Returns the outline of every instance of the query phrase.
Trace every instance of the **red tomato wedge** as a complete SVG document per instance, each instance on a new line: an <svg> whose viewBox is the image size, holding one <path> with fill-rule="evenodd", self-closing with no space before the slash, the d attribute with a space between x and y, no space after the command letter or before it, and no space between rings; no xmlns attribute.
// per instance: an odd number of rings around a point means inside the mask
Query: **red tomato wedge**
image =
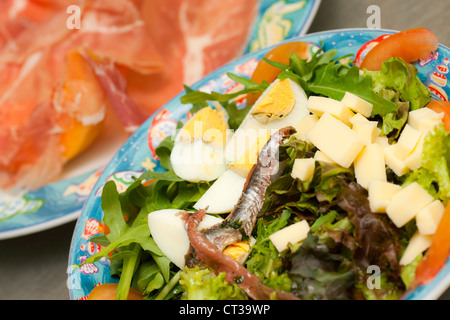
<svg viewBox="0 0 450 320"><path fill-rule="evenodd" d="M269 60L281 63L286 65L289 64L289 58L294 53L298 55L302 59L309 59L311 56L311 43L300 41L288 42L275 47L268 52L264 57ZM260 60L252 75L251 80L259 84L261 84L264 80L270 83L276 79L281 70L272 66L263 60ZM247 96L247 105L250 106L254 104L260 95L261 94L253 94L249 93Z"/></svg>
<svg viewBox="0 0 450 320"><path fill-rule="evenodd" d="M434 33L424 28L415 28L402 31L392 35L379 42L376 46L367 53L360 66L361 70L366 69L372 71L376 71L380 69L382 63L387 59L391 57L398 57L403 59L409 63L413 62L419 59L425 59L429 58L430 54L436 50L439 44L437 38Z"/></svg>
<svg viewBox="0 0 450 320"><path fill-rule="evenodd" d="M450 204L447 204L444 214L433 237L431 246L427 251L422 261L418 265L416 269L416 276L412 287L429 283L445 264L450 254Z"/></svg>
<svg viewBox="0 0 450 320"><path fill-rule="evenodd" d="M443 112L444 113L443 122L447 131L450 131L450 102L448 101L432 101L426 106L435 112L439 113Z"/></svg>

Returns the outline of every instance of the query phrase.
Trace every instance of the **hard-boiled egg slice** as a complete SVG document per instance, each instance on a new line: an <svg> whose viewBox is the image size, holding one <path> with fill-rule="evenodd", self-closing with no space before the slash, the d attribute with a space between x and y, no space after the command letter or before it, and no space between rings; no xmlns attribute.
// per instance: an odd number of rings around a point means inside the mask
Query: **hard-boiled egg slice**
<svg viewBox="0 0 450 320"><path fill-rule="evenodd" d="M182 210L174 209L164 209L162 210L154 211L148 214L148 224L151 235L157 245L168 259L180 268L183 268L185 264L185 256L189 249L190 242L185 227L185 223L182 218L181 214ZM222 221L223 219L208 215L205 215L199 226L200 229L214 225Z"/></svg>
<svg viewBox="0 0 450 320"><path fill-rule="evenodd" d="M197 112L182 128L176 137L170 160L175 173L181 178L194 182L216 180L226 169L227 165L224 156L224 148L231 134L228 125L226 112L219 107L215 108L208 106Z"/></svg>
<svg viewBox="0 0 450 320"><path fill-rule="evenodd" d="M164 209L162 210L154 211L148 214L148 224L150 233L156 244L167 258L178 267L181 269L185 267L185 257L188 252L190 244L189 238L186 230L185 223L182 216L183 210L175 209ZM224 249L223 253L241 263L245 262L250 252L251 246L256 242L252 236L249 241L239 241L228 246ZM200 223L198 227L200 230L217 224L223 221L223 219L209 215L205 215Z"/></svg>
<svg viewBox="0 0 450 320"><path fill-rule="evenodd" d="M308 99L306 94L302 88L296 83L289 79L276 79L263 93L253 106L227 145L226 152L226 158L228 162L236 162L249 147L253 145L260 135L261 131L265 130L269 130L273 132L287 126L296 126L300 120L310 113L306 107Z"/></svg>
<svg viewBox="0 0 450 320"><path fill-rule="evenodd" d="M268 130L262 130L262 132L252 146L236 161L230 164L227 169L213 184L198 201L193 207L198 210L206 209L208 213L220 214L224 213L231 212L241 196L248 174L257 161L260 150L261 150L270 138L271 132Z"/></svg>
<svg viewBox="0 0 450 320"><path fill-rule="evenodd" d="M281 80L277 79L271 84L256 102L230 140L227 144L225 157L229 165L223 176L219 177L210 188L196 204L195 209L206 209L208 213L221 213L230 212L238 201L249 172L257 160L259 153L274 132L286 126L296 126L310 111L306 109L307 97L303 89L290 79Z"/></svg>
<svg viewBox="0 0 450 320"><path fill-rule="evenodd" d="M208 213L217 214L228 213L233 209L242 193L246 179L232 170L228 169L219 177L203 195L193 207L198 210L205 209Z"/></svg>
<svg viewBox="0 0 450 320"><path fill-rule="evenodd" d="M239 241L235 243L228 245L223 251L224 254L243 264L247 259L250 253L251 249L251 248L256 241L252 236L250 240L244 241Z"/></svg>

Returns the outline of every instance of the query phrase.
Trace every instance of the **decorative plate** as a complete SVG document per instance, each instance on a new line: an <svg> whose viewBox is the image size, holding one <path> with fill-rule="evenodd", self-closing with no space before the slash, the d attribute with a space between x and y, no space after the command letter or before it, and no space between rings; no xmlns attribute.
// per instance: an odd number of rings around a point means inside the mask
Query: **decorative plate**
<svg viewBox="0 0 450 320"><path fill-rule="evenodd" d="M120 140L113 147L113 151L102 154L101 159L91 151L89 155L83 155L76 159L76 165L66 169L61 180L49 184L38 190L15 196L6 195L0 191L0 240L16 237L52 228L77 219L86 200L102 170L119 147L123 144L125 140ZM320 4L320 0L261 0L258 16L256 20L247 46L246 53L254 51L293 37L305 34L313 19Z"/></svg>
<svg viewBox="0 0 450 320"><path fill-rule="evenodd" d="M101 232L102 211L100 198L102 187L108 180L114 179L119 188L126 188L132 181L131 177L147 170L153 170L157 171L161 169L157 158L154 153L155 148L164 137L174 133L177 122L185 117L191 106L179 103L181 92L145 122L122 147L105 168L88 199L78 220L74 233L70 250L68 272L68 285L71 299L85 299L95 285L118 281L110 276L108 260L101 260L93 264L86 264L77 270L72 269L73 264L79 264L97 252L100 248L89 241L91 237ZM335 31L321 32L295 38L285 41L300 40L318 44L323 41L326 50L334 48L338 50L340 56L353 53L357 59L364 55L372 44L380 40L383 36L395 32L390 30L344 29ZM193 86L194 89L199 89L203 91L212 90L224 93L236 84L226 76L227 71L249 78L260 59L269 51L270 47L259 51L248 54L226 65L207 76ZM416 64L419 71L419 76L430 90L434 100L447 100L450 93L450 86L447 82L447 75L450 56L450 49L441 44L435 55L427 61ZM431 283L420 287L408 295L405 299L436 299L450 286L450 259L446 265Z"/></svg>

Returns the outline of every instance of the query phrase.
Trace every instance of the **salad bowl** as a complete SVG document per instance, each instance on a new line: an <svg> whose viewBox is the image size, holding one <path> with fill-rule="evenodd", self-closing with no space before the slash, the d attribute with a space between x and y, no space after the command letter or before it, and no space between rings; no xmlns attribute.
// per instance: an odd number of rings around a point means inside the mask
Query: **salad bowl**
<svg viewBox="0 0 450 320"><path fill-rule="evenodd" d="M49 229L77 219L80 214L82 207L99 176L111 157L126 140L121 134L97 141L91 148L65 166L63 173L57 180L32 191L25 191L20 194L9 194L0 189L0 240L13 238ZM261 0L259 8L245 50L248 53L281 40L304 34L308 29L320 4L320 0L313 0L291 1L287 5L284 1L274 0ZM286 26L281 29L274 29L270 37L262 37L273 21Z"/></svg>
<svg viewBox="0 0 450 320"><path fill-rule="evenodd" d="M192 105L186 104L181 104L180 99L184 93L180 93L145 122L127 141L115 155L103 171L95 185L84 206L73 234L68 263L68 286L71 300L86 299L88 295L96 285L119 281L111 276L109 260L103 258L92 264L88 263L78 268L73 267L80 264L100 250L100 246L90 241L92 237L101 234L103 226L102 221L103 213L101 205L101 197L102 189L107 181L114 180L119 190L125 190L133 181L133 177L138 176L145 171L165 171L155 153L155 149L164 138L175 133L178 121L186 118ZM299 40L319 45L323 42L324 50L337 49L339 56L353 55L353 58L360 59L372 45L384 37L396 32L392 30L342 29L311 34L286 40L284 42L297 41ZM222 93L230 92L238 85L227 76L227 72L249 78L258 63L262 58L273 46L247 54L208 75L194 85L191 89L205 91L214 91ZM450 57L450 49L440 44L436 54L428 60L415 63L420 80L429 88L433 100L447 100L450 93L450 86L447 82L446 74ZM426 285L419 286L402 298L408 300L415 300L436 299L450 286L450 259L447 263L432 281ZM245 104L245 100L237 103Z"/></svg>

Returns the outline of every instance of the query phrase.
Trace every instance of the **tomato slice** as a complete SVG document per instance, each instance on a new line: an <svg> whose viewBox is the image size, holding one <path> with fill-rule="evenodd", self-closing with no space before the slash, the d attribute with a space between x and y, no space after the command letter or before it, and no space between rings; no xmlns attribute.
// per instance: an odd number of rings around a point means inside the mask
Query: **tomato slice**
<svg viewBox="0 0 450 320"><path fill-rule="evenodd" d="M432 243L421 262L417 265L415 279L413 286L428 284L445 264L450 254L450 204L447 204L444 214L432 239Z"/></svg>
<svg viewBox="0 0 450 320"><path fill-rule="evenodd" d="M437 38L434 33L424 28L413 28L396 33L382 40L373 48L367 53L360 66L361 70L366 69L372 71L376 71L380 69L382 63L387 59L391 57L398 57L403 59L409 63L413 62L419 59L428 59L431 53L437 49L439 44Z"/></svg>
<svg viewBox="0 0 450 320"><path fill-rule="evenodd" d="M298 41L288 42L275 47L268 52L264 57L269 60L281 63L286 65L289 64L289 59L291 54L295 53L302 59L310 59L313 53L313 48L318 46L308 42ZM261 84L264 80L270 83L276 79L281 70L272 66L263 60L260 60L252 75L251 80L259 84ZM254 104L260 95L261 94L255 94L249 93L247 96L247 106L250 106Z"/></svg>
<svg viewBox="0 0 450 320"><path fill-rule="evenodd" d="M447 131L450 131L450 102L448 101L432 101L426 106L429 108L434 111L438 113L444 112L443 122Z"/></svg>

